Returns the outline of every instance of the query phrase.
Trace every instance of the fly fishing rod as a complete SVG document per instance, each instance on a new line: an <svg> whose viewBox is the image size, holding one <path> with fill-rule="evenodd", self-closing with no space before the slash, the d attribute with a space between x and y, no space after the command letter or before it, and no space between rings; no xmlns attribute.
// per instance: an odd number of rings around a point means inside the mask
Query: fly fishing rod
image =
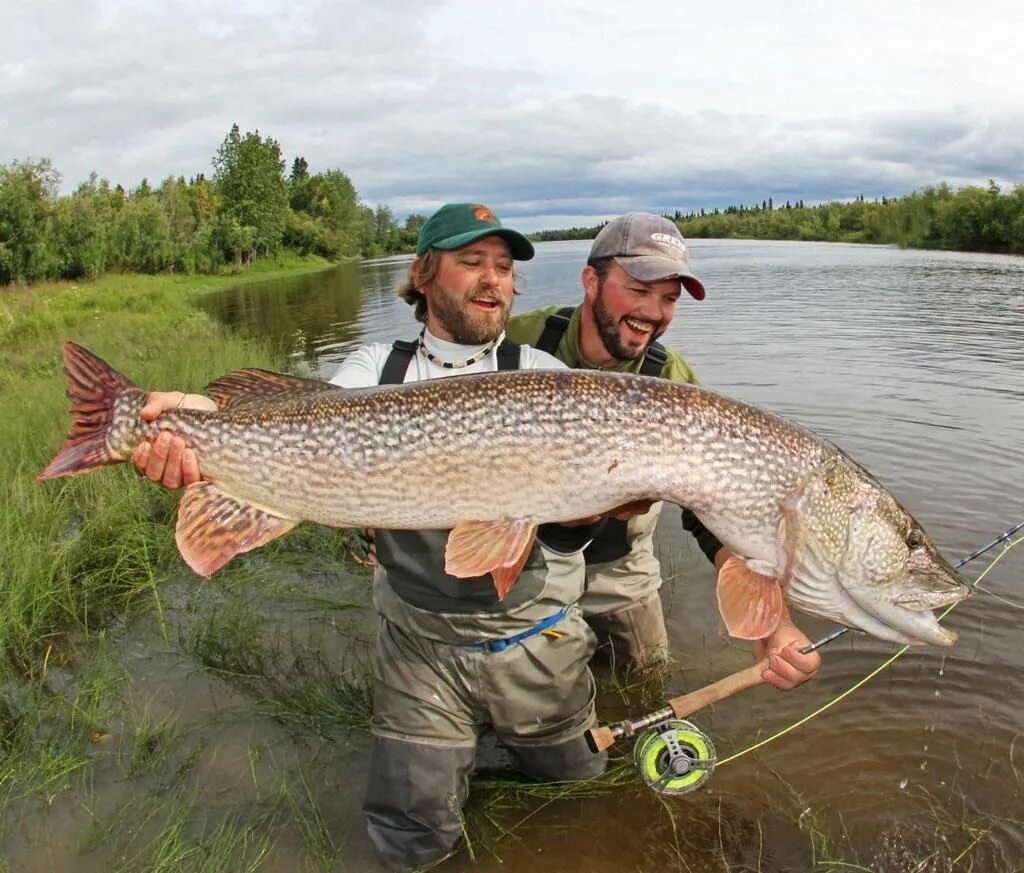
<svg viewBox="0 0 1024 873"><path fill-rule="evenodd" d="M714 747L710 738L684 718L707 706L762 683L762 676L770 664L766 658L753 665L695 691L669 700L663 708L636 719L629 719L610 726L590 729L585 735L588 746L595 753L607 750L619 739L640 735L634 746L634 761L645 783L660 793L681 794L694 790L709 778L716 762ZM1024 528L1024 519L952 566L957 569L987 552ZM799 651L807 654L824 647L849 631L849 627L840 627Z"/></svg>

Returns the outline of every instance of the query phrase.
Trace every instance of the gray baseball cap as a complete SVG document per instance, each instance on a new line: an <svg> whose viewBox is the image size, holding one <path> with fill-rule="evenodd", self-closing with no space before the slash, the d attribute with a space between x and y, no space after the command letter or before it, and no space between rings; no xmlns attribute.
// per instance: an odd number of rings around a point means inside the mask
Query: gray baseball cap
<svg viewBox="0 0 1024 873"><path fill-rule="evenodd" d="M668 219L658 215L640 212L630 212L612 220L599 232L591 248L589 259L611 258L634 279L641 282L652 282L678 278L692 297L697 300L703 300L705 296L704 285L690 272L687 246L676 225Z"/></svg>

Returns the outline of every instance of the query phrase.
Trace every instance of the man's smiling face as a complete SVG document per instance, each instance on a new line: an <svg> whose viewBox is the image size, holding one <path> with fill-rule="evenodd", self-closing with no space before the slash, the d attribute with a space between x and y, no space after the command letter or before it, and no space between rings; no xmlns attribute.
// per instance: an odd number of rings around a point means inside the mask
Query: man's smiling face
<svg viewBox="0 0 1024 873"><path fill-rule="evenodd" d="M477 345L493 341L502 333L510 313L514 291L514 264L508 244L499 236L487 236L459 249L440 252L440 262L434 280L421 290L427 298L428 314L427 324L432 334L440 338L467 345Z"/></svg>
<svg viewBox="0 0 1024 873"><path fill-rule="evenodd" d="M584 270L584 282L587 301L590 305L599 335L608 353L618 360L636 360L643 356L651 342L661 336L672 321L681 291L681 283L678 278L646 283L634 279L617 264L611 263L602 278L591 265Z"/></svg>

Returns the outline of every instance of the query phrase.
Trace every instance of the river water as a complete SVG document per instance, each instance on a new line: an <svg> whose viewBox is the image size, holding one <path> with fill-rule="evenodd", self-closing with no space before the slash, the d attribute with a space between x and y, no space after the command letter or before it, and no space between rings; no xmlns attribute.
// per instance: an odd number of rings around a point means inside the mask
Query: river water
<svg viewBox="0 0 1024 873"><path fill-rule="evenodd" d="M660 798L641 787L608 796L511 809L508 821L529 820L496 854L458 855L442 869L506 870L521 862L536 870L805 870L839 855L871 870L1008 870L1024 864L1024 645L1024 545L1000 561L982 583L987 590L958 607L946 620L962 637L953 650L913 649L816 719L717 769L703 790L678 798ZM835 244L698 240L691 243L693 266L709 291L703 303L684 296L664 341L686 356L706 386L779 413L834 441L875 474L917 518L951 561L983 545L1024 516L1024 261L1018 258ZM414 337L419 327L393 292L409 263L408 257L353 264L294 279L241 286L203 303L231 326L276 339L295 357L295 370L329 375L336 363L361 343ZM771 736L831 702L893 655L894 647L850 633L825 650L821 677L791 694L756 688L691 717L717 745L719 761ZM667 580L663 592L677 665L668 694L696 688L749 664L749 649L719 636L710 569L680 533L677 513L665 512L659 533ZM534 260L523 265L517 311L554 303L576 303L587 242L541 243ZM825 622L796 616L812 638L830 629ZM971 581L1001 549L996 549L964 571ZM601 713L605 719L622 718L613 695ZM355 839L358 819L343 824Z"/></svg>

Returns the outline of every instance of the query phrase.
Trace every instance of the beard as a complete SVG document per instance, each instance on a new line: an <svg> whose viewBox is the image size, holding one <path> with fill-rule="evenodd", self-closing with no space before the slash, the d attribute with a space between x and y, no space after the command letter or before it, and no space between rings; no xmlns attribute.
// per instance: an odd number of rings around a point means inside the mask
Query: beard
<svg viewBox="0 0 1024 873"><path fill-rule="evenodd" d="M645 340L640 342L623 340L620 326L623 319L616 320L606 307L603 298L603 283L599 286L592 309L598 333L608 353L613 357L621 361L639 359L645 354L649 346L663 334L665 329L661 322L654 322L629 316L633 320L652 325L652 330Z"/></svg>
<svg viewBox="0 0 1024 873"><path fill-rule="evenodd" d="M511 302L503 299L500 293L487 291L475 286L460 296L435 285L435 291L430 300L431 313L451 336L455 343L467 345L479 345L494 341L501 335L509 318ZM473 307L472 303L477 300L488 300L497 304L497 308L490 312L485 312Z"/></svg>

